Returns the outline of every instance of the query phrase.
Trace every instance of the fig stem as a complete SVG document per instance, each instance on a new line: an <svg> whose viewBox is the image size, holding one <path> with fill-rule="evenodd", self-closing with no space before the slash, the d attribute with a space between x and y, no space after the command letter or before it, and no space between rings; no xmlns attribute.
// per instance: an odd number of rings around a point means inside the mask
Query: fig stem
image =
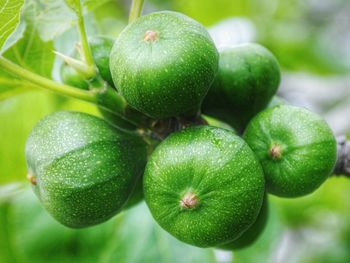
<svg viewBox="0 0 350 263"><path fill-rule="evenodd" d="M147 125L152 131L156 138L161 140L165 139L168 135L172 133L186 128L192 126L208 125L208 123L198 111L196 114L189 116L183 116L173 117L165 119L150 119L148 125Z"/></svg>
<svg viewBox="0 0 350 263"><path fill-rule="evenodd" d="M82 13L81 6L80 7L76 13L78 17L78 23L77 23L80 41L81 43L83 58L85 63L86 63L90 70L91 75L94 76L96 75L96 66L93 57L91 49L90 49L88 41L85 27L84 18ZM80 5L80 0L79 3Z"/></svg>
<svg viewBox="0 0 350 263"><path fill-rule="evenodd" d="M142 11L144 0L133 0L132 3L129 16L129 23L131 23L135 21L136 19L140 17Z"/></svg>
<svg viewBox="0 0 350 263"><path fill-rule="evenodd" d="M63 84L61 84L25 69L9 60L1 56L0 57L0 68L1 68L15 75L36 85L41 87L61 94L67 96L79 99L90 102L94 102L96 101L94 93L73 87Z"/></svg>
<svg viewBox="0 0 350 263"><path fill-rule="evenodd" d="M0 55L0 68L5 70L11 74L15 75L20 78L29 83L27 87L31 88L33 87L46 89L55 92L59 94L77 99L96 104L133 125L138 127L138 124L124 116L125 111L127 104L124 98L116 92L110 89L105 88L101 89L97 89L88 91L79 89L65 84L58 83L52 80L30 71L18 65Z"/></svg>
<svg viewBox="0 0 350 263"><path fill-rule="evenodd" d="M336 165L334 169L334 175L339 176L343 175L350 178L350 140L348 140L346 136L341 136L337 137L337 160Z"/></svg>

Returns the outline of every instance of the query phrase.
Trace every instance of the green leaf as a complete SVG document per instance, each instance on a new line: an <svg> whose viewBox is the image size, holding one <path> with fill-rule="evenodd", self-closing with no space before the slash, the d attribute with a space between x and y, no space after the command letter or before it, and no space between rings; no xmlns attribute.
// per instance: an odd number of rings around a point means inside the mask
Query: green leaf
<svg viewBox="0 0 350 263"><path fill-rule="evenodd" d="M81 14L81 4L80 0L65 0L65 1L69 8L70 7L79 17Z"/></svg>
<svg viewBox="0 0 350 263"><path fill-rule="evenodd" d="M10 35L16 28L19 23L20 17L20 12L24 2L24 0L0 0L0 51L3 46L5 42Z"/></svg>
<svg viewBox="0 0 350 263"><path fill-rule="evenodd" d="M23 37L23 36L26 26L25 22L22 19L16 29L9 37L2 48L2 53L3 53L14 45L15 45L16 42Z"/></svg>
<svg viewBox="0 0 350 263"><path fill-rule="evenodd" d="M97 115L97 110L94 105L76 100L63 98L49 93L38 90L30 91L25 90L27 92L0 102L0 124L1 122L0 135L1 140L0 147L0 185L6 183L26 180L26 163L24 153L25 142L31 130L35 123L48 114L60 110L77 110Z"/></svg>
<svg viewBox="0 0 350 263"><path fill-rule="evenodd" d="M9 229L5 227L1 227L0 230L0 247L1 251L0 256L0 262L10 262L15 258L13 249L11 245L11 241L10 236ZM7 216L8 210L10 205L8 203L4 204L0 202L0 224L3 226L8 225L9 221L7 220L9 220Z"/></svg>
<svg viewBox="0 0 350 263"><path fill-rule="evenodd" d="M16 182L18 183L7 184L3 186L0 186L0 204L6 202L8 202L9 199L13 198L17 195L22 193L26 188L24 184L22 183Z"/></svg>
<svg viewBox="0 0 350 263"><path fill-rule="evenodd" d="M145 204L140 205L119 215L105 223L97 226L79 230L68 229L55 221L41 206L31 190L31 189L14 196L7 202L0 204L0 219L3 218L1 229L6 229L7 233L6 238L10 243L0 243L0 250L9 252L7 262L66 263L94 262L99 263L115 262L122 263L142 263L147 262L164 263L211 263L215 261L212 249L201 249L184 244L170 236L157 225L152 218ZM3 214L1 218L1 208L3 208Z"/></svg>
<svg viewBox="0 0 350 263"><path fill-rule="evenodd" d="M103 6L107 4L112 3L116 6L116 1L114 0L83 0L83 5L89 10L93 10L99 7Z"/></svg>
<svg viewBox="0 0 350 263"><path fill-rule="evenodd" d="M63 0L58 1L56 0L27 0L24 9L23 17L27 23L32 24L36 29L39 35L43 41L47 41L52 40L74 26L76 17L73 11L67 6Z"/></svg>
<svg viewBox="0 0 350 263"><path fill-rule="evenodd" d="M51 78L51 75L54 61L53 46L52 42L43 42L33 28L27 28L27 30L24 34L23 38L21 39L14 45L4 53L4 56L19 65L41 75ZM0 70L0 100L6 99L17 94L33 89L33 85L14 76Z"/></svg>
<svg viewBox="0 0 350 263"><path fill-rule="evenodd" d="M18 41L15 45L4 53L4 56L19 65L43 76L51 77L52 68L55 56L53 52L53 44L51 41L47 42L42 41L37 32L35 28L29 27L26 31L23 38Z"/></svg>
<svg viewBox="0 0 350 263"><path fill-rule="evenodd" d="M3 56L9 59L19 65L43 76L51 78L54 60L53 45L51 41L46 42L41 39L35 26L35 23L28 18L29 13L33 12L33 10L29 10L24 17L26 25L26 28L21 38L12 46L3 53ZM0 100L6 99L25 91L33 88L32 84L19 79L15 76L11 75L4 71L0 71Z"/></svg>
<svg viewBox="0 0 350 263"><path fill-rule="evenodd" d="M8 79L4 78L5 82L2 82L1 76L0 78L0 85L4 85L2 86L0 86L0 101L5 100L9 98L30 90L28 86L28 90L24 85L22 81L18 81L14 80L13 83L8 83Z"/></svg>
<svg viewBox="0 0 350 263"><path fill-rule="evenodd" d="M48 113L54 111L57 106L54 103L53 97L39 91L34 92L28 92L8 99L4 101L0 101L0 121L1 125L0 134L1 141L0 148L0 185L9 182L22 181L26 179L26 164L24 156L24 148L26 139L32 127L37 121Z"/></svg>
<svg viewBox="0 0 350 263"><path fill-rule="evenodd" d="M157 262L180 263L192 262L205 263L215 262L214 254L212 249L202 249L188 245L179 241L160 228L151 215L146 205L143 203L128 211L123 218L118 218L121 222L119 227L114 234L117 238L112 242L109 243L101 254L100 262L122 262L128 263Z"/></svg>

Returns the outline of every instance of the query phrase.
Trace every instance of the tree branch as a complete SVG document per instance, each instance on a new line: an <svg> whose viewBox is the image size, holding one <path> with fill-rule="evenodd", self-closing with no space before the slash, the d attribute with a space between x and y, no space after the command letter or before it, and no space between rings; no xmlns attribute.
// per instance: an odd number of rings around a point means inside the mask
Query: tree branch
<svg viewBox="0 0 350 263"><path fill-rule="evenodd" d="M334 170L334 174L338 176L342 175L345 176L350 177L350 140L347 139L346 136L341 136L337 138L337 162Z"/></svg>

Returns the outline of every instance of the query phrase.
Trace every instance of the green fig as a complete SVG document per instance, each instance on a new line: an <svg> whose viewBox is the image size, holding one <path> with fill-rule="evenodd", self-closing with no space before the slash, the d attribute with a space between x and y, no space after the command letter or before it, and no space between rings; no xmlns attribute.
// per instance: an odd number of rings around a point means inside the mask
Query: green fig
<svg viewBox="0 0 350 263"><path fill-rule="evenodd" d="M260 161L264 171L266 181L267 191L275 195L283 197L296 197L305 195L311 193L319 187L328 177L332 173L336 160L336 140L331 129L325 121L318 115L308 110L294 106L284 105L280 105L266 110L260 113L251 121L246 129L243 137L257 156Z"/></svg>
<svg viewBox="0 0 350 263"><path fill-rule="evenodd" d="M268 205L267 196L265 196L263 203L263 204L259 213L258 217L251 227L245 232L244 232L242 236L235 240L226 244L219 246L218 248L225 250L237 250L247 248L247 247L252 245L258 240L265 228L267 224L268 218Z"/></svg>
<svg viewBox="0 0 350 263"><path fill-rule="evenodd" d="M99 73L104 80L108 82L108 84L112 87L114 87L114 84L112 78L111 72L109 67L109 63L110 55L114 42L114 40L110 38L102 36L90 38L89 43L93 57L93 58L98 69Z"/></svg>
<svg viewBox="0 0 350 263"><path fill-rule="evenodd" d="M152 154L147 164L144 176L144 193L146 202L153 216L160 226L181 241L200 247L207 247L216 246L234 240L244 233L256 220L262 205L265 189L263 173L260 165L253 152L242 139L229 130L207 126L188 128L172 134L161 143Z"/></svg>
<svg viewBox="0 0 350 263"><path fill-rule="evenodd" d="M141 17L124 29L117 39L112 50L110 58L110 68L115 85L124 97L130 106L152 118L164 118L197 112L215 76L218 66L218 53L215 46L206 29L196 21L182 14L168 11L163 11L146 15Z"/></svg>
<svg viewBox="0 0 350 263"><path fill-rule="evenodd" d="M126 133L111 126L103 120L85 113L71 112L57 112L42 119L32 130L27 141L25 151L28 168L28 178L32 184L33 190L43 205L54 218L64 225L74 228L88 227L106 221L120 211L126 203L134 188L138 178L142 175L147 157L146 146L142 139L135 135Z"/></svg>
<svg viewBox="0 0 350 263"><path fill-rule="evenodd" d="M92 37L94 38L89 39L89 44L93 57L95 63L99 74L112 88L114 85L109 67L109 61L110 53L114 43L113 39L104 36ZM82 89L89 89L92 80L86 79L86 77L71 66L65 63L63 63L60 70L60 74L62 82L66 84ZM77 59L78 53L74 52L72 56Z"/></svg>
<svg viewBox="0 0 350 263"><path fill-rule="evenodd" d="M214 82L203 102L202 109L204 113L223 120L239 131L242 131L248 123L257 113L266 108L268 104L277 91L280 81L281 75L279 65L272 53L262 46L255 44L244 44L238 46L226 47L220 50L220 56L218 73Z"/></svg>
<svg viewBox="0 0 350 263"><path fill-rule="evenodd" d="M60 70L60 74L62 82L66 84L80 89L87 90L89 89L89 83L84 76L72 67L65 63L61 66Z"/></svg>

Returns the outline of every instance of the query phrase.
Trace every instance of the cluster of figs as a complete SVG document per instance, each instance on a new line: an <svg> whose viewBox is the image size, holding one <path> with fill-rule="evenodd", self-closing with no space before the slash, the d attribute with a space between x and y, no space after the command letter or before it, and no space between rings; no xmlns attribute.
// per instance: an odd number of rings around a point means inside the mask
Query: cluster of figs
<svg viewBox="0 0 350 263"><path fill-rule="evenodd" d="M284 197L299 197L313 192L331 175L336 161L336 140L327 123L314 112L273 99L280 83L281 74L277 60L267 49L257 44L245 44L217 49L207 31L200 23L180 13L163 10L143 16L127 26L115 41L105 38L101 38L90 43L99 73L110 86L123 97L131 108L153 121L195 115L201 112L226 124L212 126L205 122L191 125L170 133L155 145L145 139L145 135L118 127L103 119L85 113L64 111L51 114L37 123L28 138L25 151L28 169L28 177L35 193L46 210L63 225L73 228L87 227L101 223L144 199L156 222L165 230L183 242L200 247L214 247L231 250L252 244L264 227L268 214L268 194ZM62 68L62 81L78 88L88 88L89 82L72 69Z"/></svg>

